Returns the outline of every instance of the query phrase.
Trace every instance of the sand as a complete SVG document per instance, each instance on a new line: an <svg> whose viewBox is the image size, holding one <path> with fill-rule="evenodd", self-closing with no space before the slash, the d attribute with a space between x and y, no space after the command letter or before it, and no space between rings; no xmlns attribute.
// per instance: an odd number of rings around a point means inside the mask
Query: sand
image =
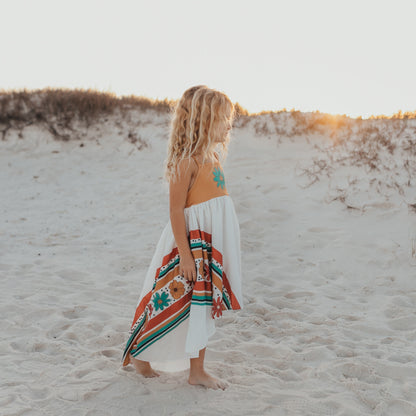
<svg viewBox="0 0 416 416"><path fill-rule="evenodd" d="M121 368L121 358L143 279L161 232L168 219L168 191L162 180L162 165L166 155L167 123L148 124L141 134L150 145L140 150L108 125L82 141L58 142L39 126L25 127L23 140L11 131L0 145L1 223L0 231L1 365L0 414L5 415L220 415L416 415L416 259L412 252L416 236L416 213L409 208L408 201L416 202L414 185L404 195L371 193L366 169L341 167L329 178L324 175L309 187L300 171L316 157L324 157L322 146L330 143L329 137L304 137L280 138L256 135L251 125L233 130L228 159L223 165L228 188L240 222L243 271L244 310L226 311L207 347L205 365L208 372L230 383L224 392L187 384L188 371L162 371L161 377L148 379L137 374L132 366ZM337 184L353 171L359 180L343 188L346 200L332 199Z"/></svg>

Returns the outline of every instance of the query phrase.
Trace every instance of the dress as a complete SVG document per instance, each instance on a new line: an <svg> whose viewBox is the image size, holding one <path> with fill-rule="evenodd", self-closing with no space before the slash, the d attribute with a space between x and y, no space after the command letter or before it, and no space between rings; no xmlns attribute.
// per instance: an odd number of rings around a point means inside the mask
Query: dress
<svg viewBox="0 0 416 416"><path fill-rule="evenodd" d="M196 263L197 278L195 282L190 282L179 273L179 253L169 220L162 233L146 276L136 309L122 359L122 367L129 365L131 355L141 360L168 364L174 362L189 366L189 358L198 358L200 350L207 346L208 339L215 333L215 320L221 318L224 310L237 310L243 308L242 289L240 230L233 202L226 189L223 170L216 154L216 161L201 164L194 158L199 168L194 182L188 191L184 213L186 228L192 254ZM169 371L168 365L164 368Z"/></svg>

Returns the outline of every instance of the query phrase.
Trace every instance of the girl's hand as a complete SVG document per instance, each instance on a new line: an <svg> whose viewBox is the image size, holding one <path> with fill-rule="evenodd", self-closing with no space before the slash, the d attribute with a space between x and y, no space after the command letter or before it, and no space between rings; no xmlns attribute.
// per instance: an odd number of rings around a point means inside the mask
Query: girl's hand
<svg viewBox="0 0 416 416"><path fill-rule="evenodd" d="M180 257L179 267L179 271L182 276L189 281L196 281L196 267L194 257L192 255L188 256Z"/></svg>

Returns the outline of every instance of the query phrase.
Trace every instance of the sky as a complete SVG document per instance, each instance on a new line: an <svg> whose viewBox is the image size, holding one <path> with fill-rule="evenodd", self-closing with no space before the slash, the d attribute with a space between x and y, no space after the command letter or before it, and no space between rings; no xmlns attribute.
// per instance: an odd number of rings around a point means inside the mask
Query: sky
<svg viewBox="0 0 416 416"><path fill-rule="evenodd" d="M203 84L221 91L250 112L289 110L312 111L366 118L372 115L391 115L399 111L416 111L416 57L415 51L416 31L416 0L249 0L145 0L70 0L0 0L0 13L2 20L0 27L0 89L32 89L48 87L90 88L122 95L135 95L158 99L178 99L186 89L194 85Z"/></svg>

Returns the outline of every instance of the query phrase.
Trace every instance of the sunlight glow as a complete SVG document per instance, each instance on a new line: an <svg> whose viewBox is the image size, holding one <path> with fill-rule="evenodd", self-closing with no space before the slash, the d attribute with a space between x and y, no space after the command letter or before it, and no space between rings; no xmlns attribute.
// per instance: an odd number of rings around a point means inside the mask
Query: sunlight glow
<svg viewBox="0 0 416 416"><path fill-rule="evenodd" d="M45 0L34 2L28 0L2 3L0 11L6 17L0 28L0 45L2 49L1 89L60 87L92 89L123 95L131 94L157 99L178 99L187 87L201 83L223 91L250 112L273 111L289 108L305 112L319 111L327 114L366 118L375 115L416 111L415 55L411 53L416 32L413 17L416 13L416 3L410 0L336 2L327 0L283 2L275 1L242 2L213 0L209 5L189 0L151 2L122 0L115 2L93 0L64 3Z"/></svg>

